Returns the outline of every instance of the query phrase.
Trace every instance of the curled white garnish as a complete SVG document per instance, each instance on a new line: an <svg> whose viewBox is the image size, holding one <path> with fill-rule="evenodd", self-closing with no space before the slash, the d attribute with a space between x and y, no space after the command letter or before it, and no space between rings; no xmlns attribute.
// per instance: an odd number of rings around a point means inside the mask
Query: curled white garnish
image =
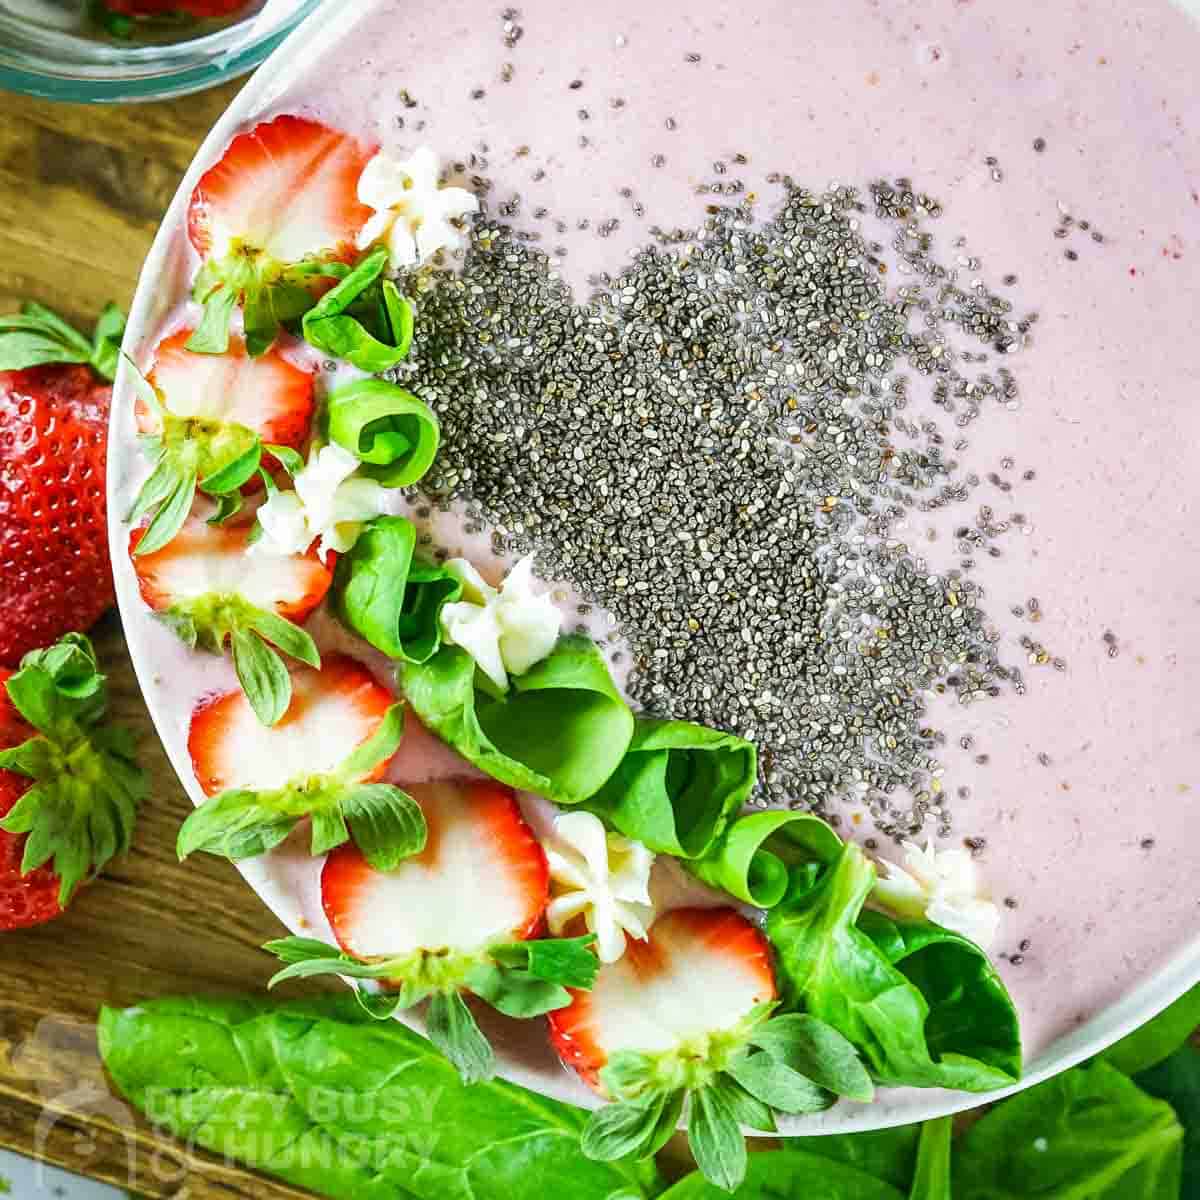
<svg viewBox="0 0 1200 1200"><path fill-rule="evenodd" d="M488 584L471 563L463 559L450 560L444 565L464 584L463 600L445 605L441 614L442 630L447 640L465 649L493 683L502 690L507 688L509 675L520 675L551 654L561 630L562 615L548 595L534 590L533 559L530 555L514 566L498 590Z"/></svg>
<svg viewBox="0 0 1200 1200"><path fill-rule="evenodd" d="M930 837L923 848L912 841L904 841L904 868L885 861L881 863L887 875L879 877L874 890L874 899L899 916L926 919L960 934L987 950L994 941L1000 924L1000 912L995 904L979 895L976 865L968 852L960 847L937 851Z"/></svg>
<svg viewBox="0 0 1200 1200"><path fill-rule="evenodd" d="M467 239L460 218L478 211L479 202L474 194L460 187L441 186L439 182L440 167L437 156L431 149L422 147L405 160L393 159L381 151L369 161L358 181L358 199L376 212L359 234L358 245L361 250L377 243L388 246L391 268L398 270L428 261L440 250L461 248Z"/></svg>
<svg viewBox="0 0 1200 1200"><path fill-rule="evenodd" d="M558 937L576 918L583 917L588 931L597 935L596 949L602 963L615 963L625 952L628 935L644 941L655 914L649 891L649 876L655 855L643 844L606 831L601 819L587 812L571 812L556 817L553 837L544 845L549 865L553 896L546 913L550 931Z"/></svg>
<svg viewBox="0 0 1200 1200"><path fill-rule="evenodd" d="M284 556L305 553L314 542L319 540L318 553L323 562L330 551L344 553L353 547L365 523L384 512L387 490L373 480L354 476L360 464L355 456L335 443L320 449L296 476L291 491L277 491L259 508L257 516L264 535L250 547L252 553Z"/></svg>

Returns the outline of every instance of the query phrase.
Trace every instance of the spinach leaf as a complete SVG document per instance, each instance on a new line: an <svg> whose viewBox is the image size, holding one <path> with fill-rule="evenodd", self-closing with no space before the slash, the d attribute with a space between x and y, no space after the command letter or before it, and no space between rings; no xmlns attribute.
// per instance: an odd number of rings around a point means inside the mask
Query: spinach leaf
<svg viewBox="0 0 1200 1200"><path fill-rule="evenodd" d="M952 1200L951 1185L951 1148L953 1120L950 1116L925 1122L921 1128L915 1171L909 1194L909 1200Z"/></svg>
<svg viewBox="0 0 1200 1200"><path fill-rule="evenodd" d="M415 555L417 532L414 525L404 517L378 517L365 528L352 550L339 559L334 584L334 604L342 623L388 657L418 664L427 662L441 647L440 614L446 604L460 600L463 588L460 580L445 568Z"/></svg>
<svg viewBox="0 0 1200 1200"><path fill-rule="evenodd" d="M905 1193L891 1184L849 1165L823 1156L810 1149L789 1149L773 1152L752 1153L749 1158L745 1181L732 1194L707 1181L699 1171L690 1175L663 1193L659 1200L796 1200L801 1197L805 1200L905 1200ZM825 1139L804 1139L807 1148Z"/></svg>
<svg viewBox="0 0 1200 1200"><path fill-rule="evenodd" d="M746 903L765 909L772 908L783 900L797 867L823 866L834 860L840 852L842 841L829 825L811 814L775 811L761 811L746 814L733 821L704 857L684 863L688 870L710 886L720 888Z"/></svg>
<svg viewBox="0 0 1200 1200"><path fill-rule="evenodd" d="M984 953L964 938L926 923L902 926L878 914L861 912L876 879L874 869L856 844L846 844L837 859L810 886L792 893L768 915L767 932L777 951L782 985L788 1007L803 1009L834 1027L859 1050L878 1082L901 1086L942 1086L971 1091L986 1091L1015 1081L1020 1070L1016 1010Z"/></svg>
<svg viewBox="0 0 1200 1200"><path fill-rule="evenodd" d="M654 1166L589 1161L578 1147L587 1113L497 1080L464 1087L454 1070L430 1044L396 1022L376 1023L360 1011L352 998L338 995L282 1005L255 998L154 1000L127 1010L104 1009L100 1019L100 1049L110 1077L123 1095L160 1127L187 1141L323 1195L348 1200L543 1200L605 1200L616 1195L638 1200L659 1190Z"/></svg>
<svg viewBox="0 0 1200 1200"><path fill-rule="evenodd" d="M740 737L683 721L670 721L639 718L625 756L614 774L587 806L621 833L648 846L653 851L687 859L703 856L746 800L757 777L756 747Z"/></svg>
<svg viewBox="0 0 1200 1200"><path fill-rule="evenodd" d="M947 1078L955 1078L961 1067L955 1061L964 1053L1014 1081L1020 1077L1022 1056L1019 1023L1014 1003L985 953L967 938L930 922L897 921L869 909L861 914L858 925L917 988L930 1009L924 1032L932 1056L941 1063ZM971 1076L976 1068L964 1064L961 1069ZM976 1091L962 1083L942 1084Z"/></svg>
<svg viewBox="0 0 1200 1200"><path fill-rule="evenodd" d="M328 430L330 439L357 456L363 464L361 472L389 488L407 487L415 484L425 475L434 461L440 440L440 427L434 412L414 394L383 380L369 379L352 383L333 392L327 399Z"/></svg>
<svg viewBox="0 0 1200 1200"><path fill-rule="evenodd" d="M1036 1200L1039 1196L1061 1200L1179 1200L1183 1131L1170 1106L1145 1094L1123 1074L1100 1060L1088 1066L1071 1070L999 1104L967 1132L956 1149L953 1178L955 1200Z"/></svg>
<svg viewBox="0 0 1200 1200"><path fill-rule="evenodd" d="M1200 984L1185 993L1151 1020L1107 1049L1101 1057L1126 1074L1134 1075L1155 1065L1174 1053L1200 1024Z"/></svg>
<svg viewBox="0 0 1200 1200"><path fill-rule="evenodd" d="M575 805L595 795L622 761L634 731L634 717L610 678L601 650L586 637L561 637L553 653L522 675L513 678L511 691L498 698L476 690L476 666L468 654L457 647L445 646L425 664L403 663L399 676L404 693L422 723L485 773L517 789L530 791L565 805Z"/></svg>
<svg viewBox="0 0 1200 1200"><path fill-rule="evenodd" d="M1148 1094L1171 1104L1185 1131L1180 1197L1190 1199L1200 1195L1200 1050L1190 1045L1185 1045L1164 1061L1137 1076L1135 1082Z"/></svg>
<svg viewBox="0 0 1200 1200"><path fill-rule="evenodd" d="M388 249L382 248L368 255L336 286L304 314L302 328L305 340L320 351L343 359L369 374L379 374L396 366L407 356L411 345L414 323L412 306L399 292L392 281L381 278L389 257Z"/></svg>

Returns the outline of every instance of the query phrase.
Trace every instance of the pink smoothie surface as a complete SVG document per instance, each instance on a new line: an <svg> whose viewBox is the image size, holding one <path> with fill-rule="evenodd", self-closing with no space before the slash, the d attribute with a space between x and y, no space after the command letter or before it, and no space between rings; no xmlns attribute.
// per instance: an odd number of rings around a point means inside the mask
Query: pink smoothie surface
<svg viewBox="0 0 1200 1200"><path fill-rule="evenodd" d="M1019 1005L1031 1055L1123 995L1196 936L1200 905L1200 853L1192 832L1200 817L1200 486L1194 462L1200 438L1200 235L1200 25L1164 0L1137 4L868 0L609 0L603 6L524 0L506 26L499 4L446 0L429 10L385 1L272 107L308 113L403 153L428 144L449 162L484 155L494 203L520 192L524 219L539 205L569 226L541 243L567 250L557 268L584 299L591 273L620 271L651 228L696 227L711 199L695 194L717 161L749 160L735 169L767 218L781 195L767 174L784 172L812 189L906 176L945 205L935 235L995 287L1010 273L1015 307L1039 313L1032 341L1011 363L1021 382L1020 407L994 409L971 430L963 468L1013 481L1012 493L978 488L971 503L1025 516L1025 532L974 572L1006 658L1023 666L1028 689L967 707L934 703L932 720L943 730L954 837L981 839L980 874L1003 912L999 966ZM937 572L957 564L951 530L965 513L911 520L905 533ZM1020 636L1034 637L1065 669L1029 661ZM1064 214L1075 219L1066 238L1054 236ZM621 222L606 238L596 228L611 217ZM645 207L638 217L622 187Z"/></svg>

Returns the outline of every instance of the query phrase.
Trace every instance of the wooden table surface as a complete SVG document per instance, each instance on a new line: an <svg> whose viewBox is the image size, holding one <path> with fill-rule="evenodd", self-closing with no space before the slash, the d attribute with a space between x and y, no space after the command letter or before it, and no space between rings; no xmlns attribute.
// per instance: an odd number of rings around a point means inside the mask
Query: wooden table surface
<svg viewBox="0 0 1200 1200"><path fill-rule="evenodd" d="M39 929L0 936L0 1145L145 1194L194 1199L295 1197L303 1194L163 1138L107 1092L96 1049L94 1023L99 1008L170 994L263 989L273 968L259 946L284 930L229 864L202 854L180 865L173 850L177 828L191 807L157 741L126 654L119 622L113 613L93 633L112 680L117 718L142 732L143 760L152 777L151 795L140 817L132 852L81 893L67 915ZM110 298L128 309L140 268L159 221L203 136L238 90L234 84L197 97L140 106L96 107L58 105L0 93L0 314L27 298L46 303L86 331Z"/></svg>

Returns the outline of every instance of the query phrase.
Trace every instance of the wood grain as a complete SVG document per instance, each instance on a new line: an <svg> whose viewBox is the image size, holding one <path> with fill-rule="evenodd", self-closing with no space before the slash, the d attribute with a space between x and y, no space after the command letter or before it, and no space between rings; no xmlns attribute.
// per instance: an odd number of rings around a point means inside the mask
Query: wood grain
<svg viewBox="0 0 1200 1200"><path fill-rule="evenodd" d="M142 734L143 759L152 776L151 796L140 818L133 851L81 894L66 916L40 929L0 935L0 1145L145 1194L202 1200L296 1197L299 1193L162 1137L109 1093L96 1051L94 1022L101 1005L126 1005L158 995L262 989L271 973L271 960L257 948L283 930L230 865L203 855L179 865L173 852L176 830L191 807L157 741L128 660L115 613L94 632L97 646L112 680L116 716ZM106 300L128 305L155 229L200 141L238 89L233 84L195 98L129 107L70 107L0 93L0 312L12 311L22 299L38 299L88 331Z"/></svg>

